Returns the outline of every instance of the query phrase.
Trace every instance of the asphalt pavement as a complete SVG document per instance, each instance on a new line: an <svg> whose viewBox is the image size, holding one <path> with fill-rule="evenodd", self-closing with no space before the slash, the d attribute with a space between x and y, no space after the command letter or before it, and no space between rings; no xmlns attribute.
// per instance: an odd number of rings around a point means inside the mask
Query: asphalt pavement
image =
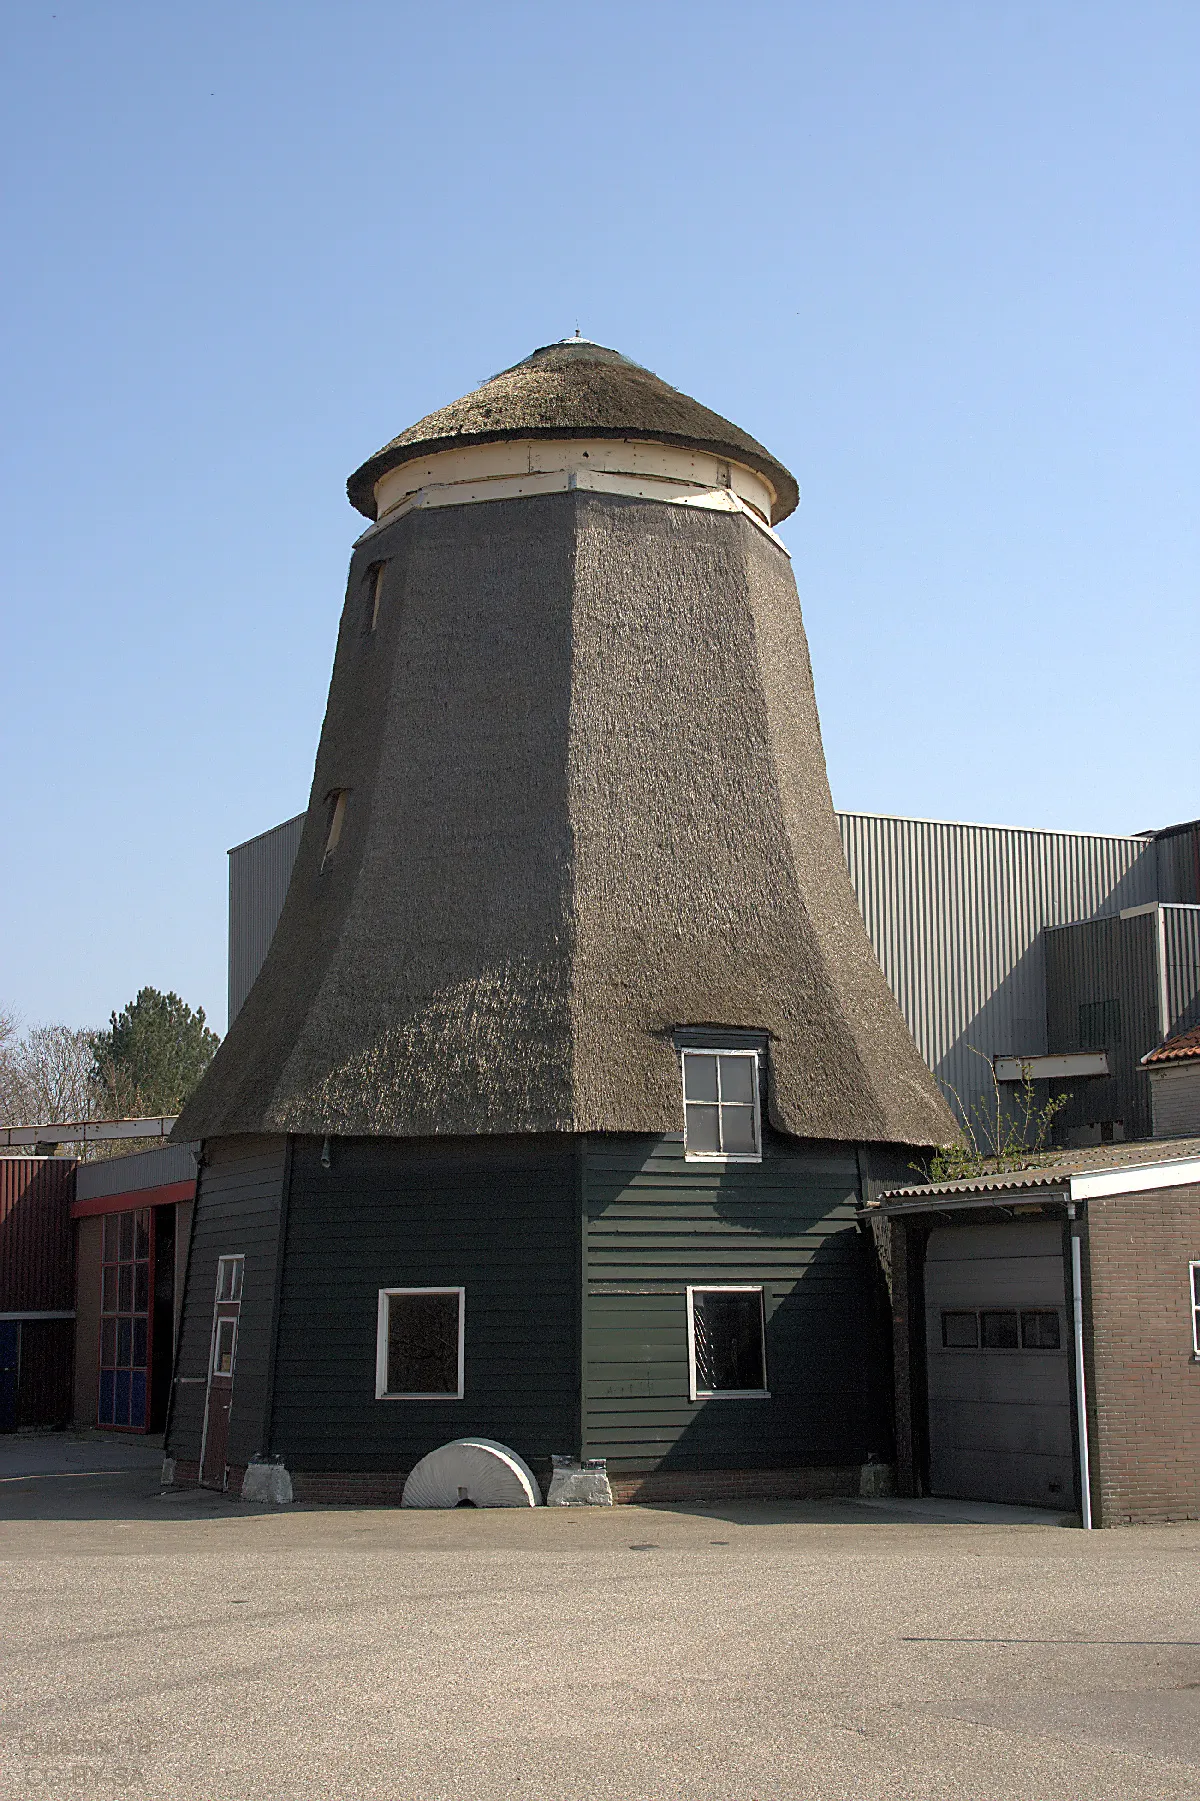
<svg viewBox="0 0 1200 1801"><path fill-rule="evenodd" d="M789 1796L845 1801L1193 1798L1200 1794L1200 1525L1084 1533L1049 1517L941 1503L838 1503L513 1511L268 1510L193 1492L159 1493L157 1446L86 1438L0 1441L0 1796L289 1801L498 1801L522 1797L760 1801Z"/></svg>

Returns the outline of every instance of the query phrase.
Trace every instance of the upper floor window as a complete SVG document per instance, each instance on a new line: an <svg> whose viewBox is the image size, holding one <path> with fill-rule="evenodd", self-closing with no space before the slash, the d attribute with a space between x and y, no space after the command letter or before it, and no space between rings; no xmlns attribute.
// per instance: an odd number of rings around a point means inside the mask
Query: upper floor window
<svg viewBox="0 0 1200 1801"><path fill-rule="evenodd" d="M753 1049L732 1051L683 1048L682 1054L685 1156L690 1159L761 1161L761 1141L759 1095L759 1053Z"/></svg>
<svg viewBox="0 0 1200 1801"><path fill-rule="evenodd" d="M321 865L322 871L335 852L342 833L349 790L332 790L326 798L328 813L327 837Z"/></svg>
<svg viewBox="0 0 1200 1801"><path fill-rule="evenodd" d="M366 615L367 631L375 632L379 621L385 574L388 565L384 562L370 564L366 573Z"/></svg>

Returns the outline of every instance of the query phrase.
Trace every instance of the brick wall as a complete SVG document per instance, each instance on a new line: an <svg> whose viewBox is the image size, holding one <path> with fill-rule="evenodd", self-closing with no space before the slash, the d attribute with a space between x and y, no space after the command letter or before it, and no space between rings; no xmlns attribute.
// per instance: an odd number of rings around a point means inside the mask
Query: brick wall
<svg viewBox="0 0 1200 1801"><path fill-rule="evenodd" d="M1092 1450L1094 1485L1099 1487L1099 1523L1105 1526L1200 1518L1200 1364L1193 1359L1188 1284L1188 1261L1200 1258L1200 1184L1088 1201L1093 1366L1092 1395L1095 1440Z"/></svg>

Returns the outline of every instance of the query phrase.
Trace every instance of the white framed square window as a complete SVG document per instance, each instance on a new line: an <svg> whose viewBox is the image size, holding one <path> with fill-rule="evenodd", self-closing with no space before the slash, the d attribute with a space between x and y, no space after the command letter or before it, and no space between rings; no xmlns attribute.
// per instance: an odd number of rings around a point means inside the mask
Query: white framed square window
<svg viewBox="0 0 1200 1801"><path fill-rule="evenodd" d="M224 1315L218 1317L215 1323L213 1342L212 1375L233 1379L238 1320L236 1315Z"/></svg>
<svg viewBox="0 0 1200 1801"><path fill-rule="evenodd" d="M730 1162L759 1162L762 1156L759 1092L759 1051L684 1048L681 1053L684 1109L685 1159Z"/></svg>
<svg viewBox="0 0 1200 1801"><path fill-rule="evenodd" d="M382 1288L378 1293L376 1399L395 1400L462 1399L464 1394L465 1289L461 1287Z"/></svg>
<svg viewBox="0 0 1200 1801"><path fill-rule="evenodd" d="M1189 1265L1191 1313L1193 1340L1193 1355L1200 1361L1200 1260L1194 1260Z"/></svg>
<svg viewBox="0 0 1200 1801"><path fill-rule="evenodd" d="M764 1298L762 1285L716 1285L687 1287L689 1400L728 1398L769 1398L766 1367Z"/></svg>

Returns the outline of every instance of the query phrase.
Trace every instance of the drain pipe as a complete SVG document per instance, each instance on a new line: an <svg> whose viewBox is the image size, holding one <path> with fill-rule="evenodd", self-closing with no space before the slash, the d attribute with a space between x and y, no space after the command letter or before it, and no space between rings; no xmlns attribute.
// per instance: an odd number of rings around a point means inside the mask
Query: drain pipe
<svg viewBox="0 0 1200 1801"><path fill-rule="evenodd" d="M1093 1526L1090 1485L1090 1461L1087 1416L1087 1401L1084 1354L1081 1246L1078 1230L1073 1228L1070 1234L1071 1254L1073 1318L1081 1496L1081 1521L1083 1529L1091 1530ZM1077 1220L1076 1203L1067 1201L1067 1216L1072 1223Z"/></svg>

